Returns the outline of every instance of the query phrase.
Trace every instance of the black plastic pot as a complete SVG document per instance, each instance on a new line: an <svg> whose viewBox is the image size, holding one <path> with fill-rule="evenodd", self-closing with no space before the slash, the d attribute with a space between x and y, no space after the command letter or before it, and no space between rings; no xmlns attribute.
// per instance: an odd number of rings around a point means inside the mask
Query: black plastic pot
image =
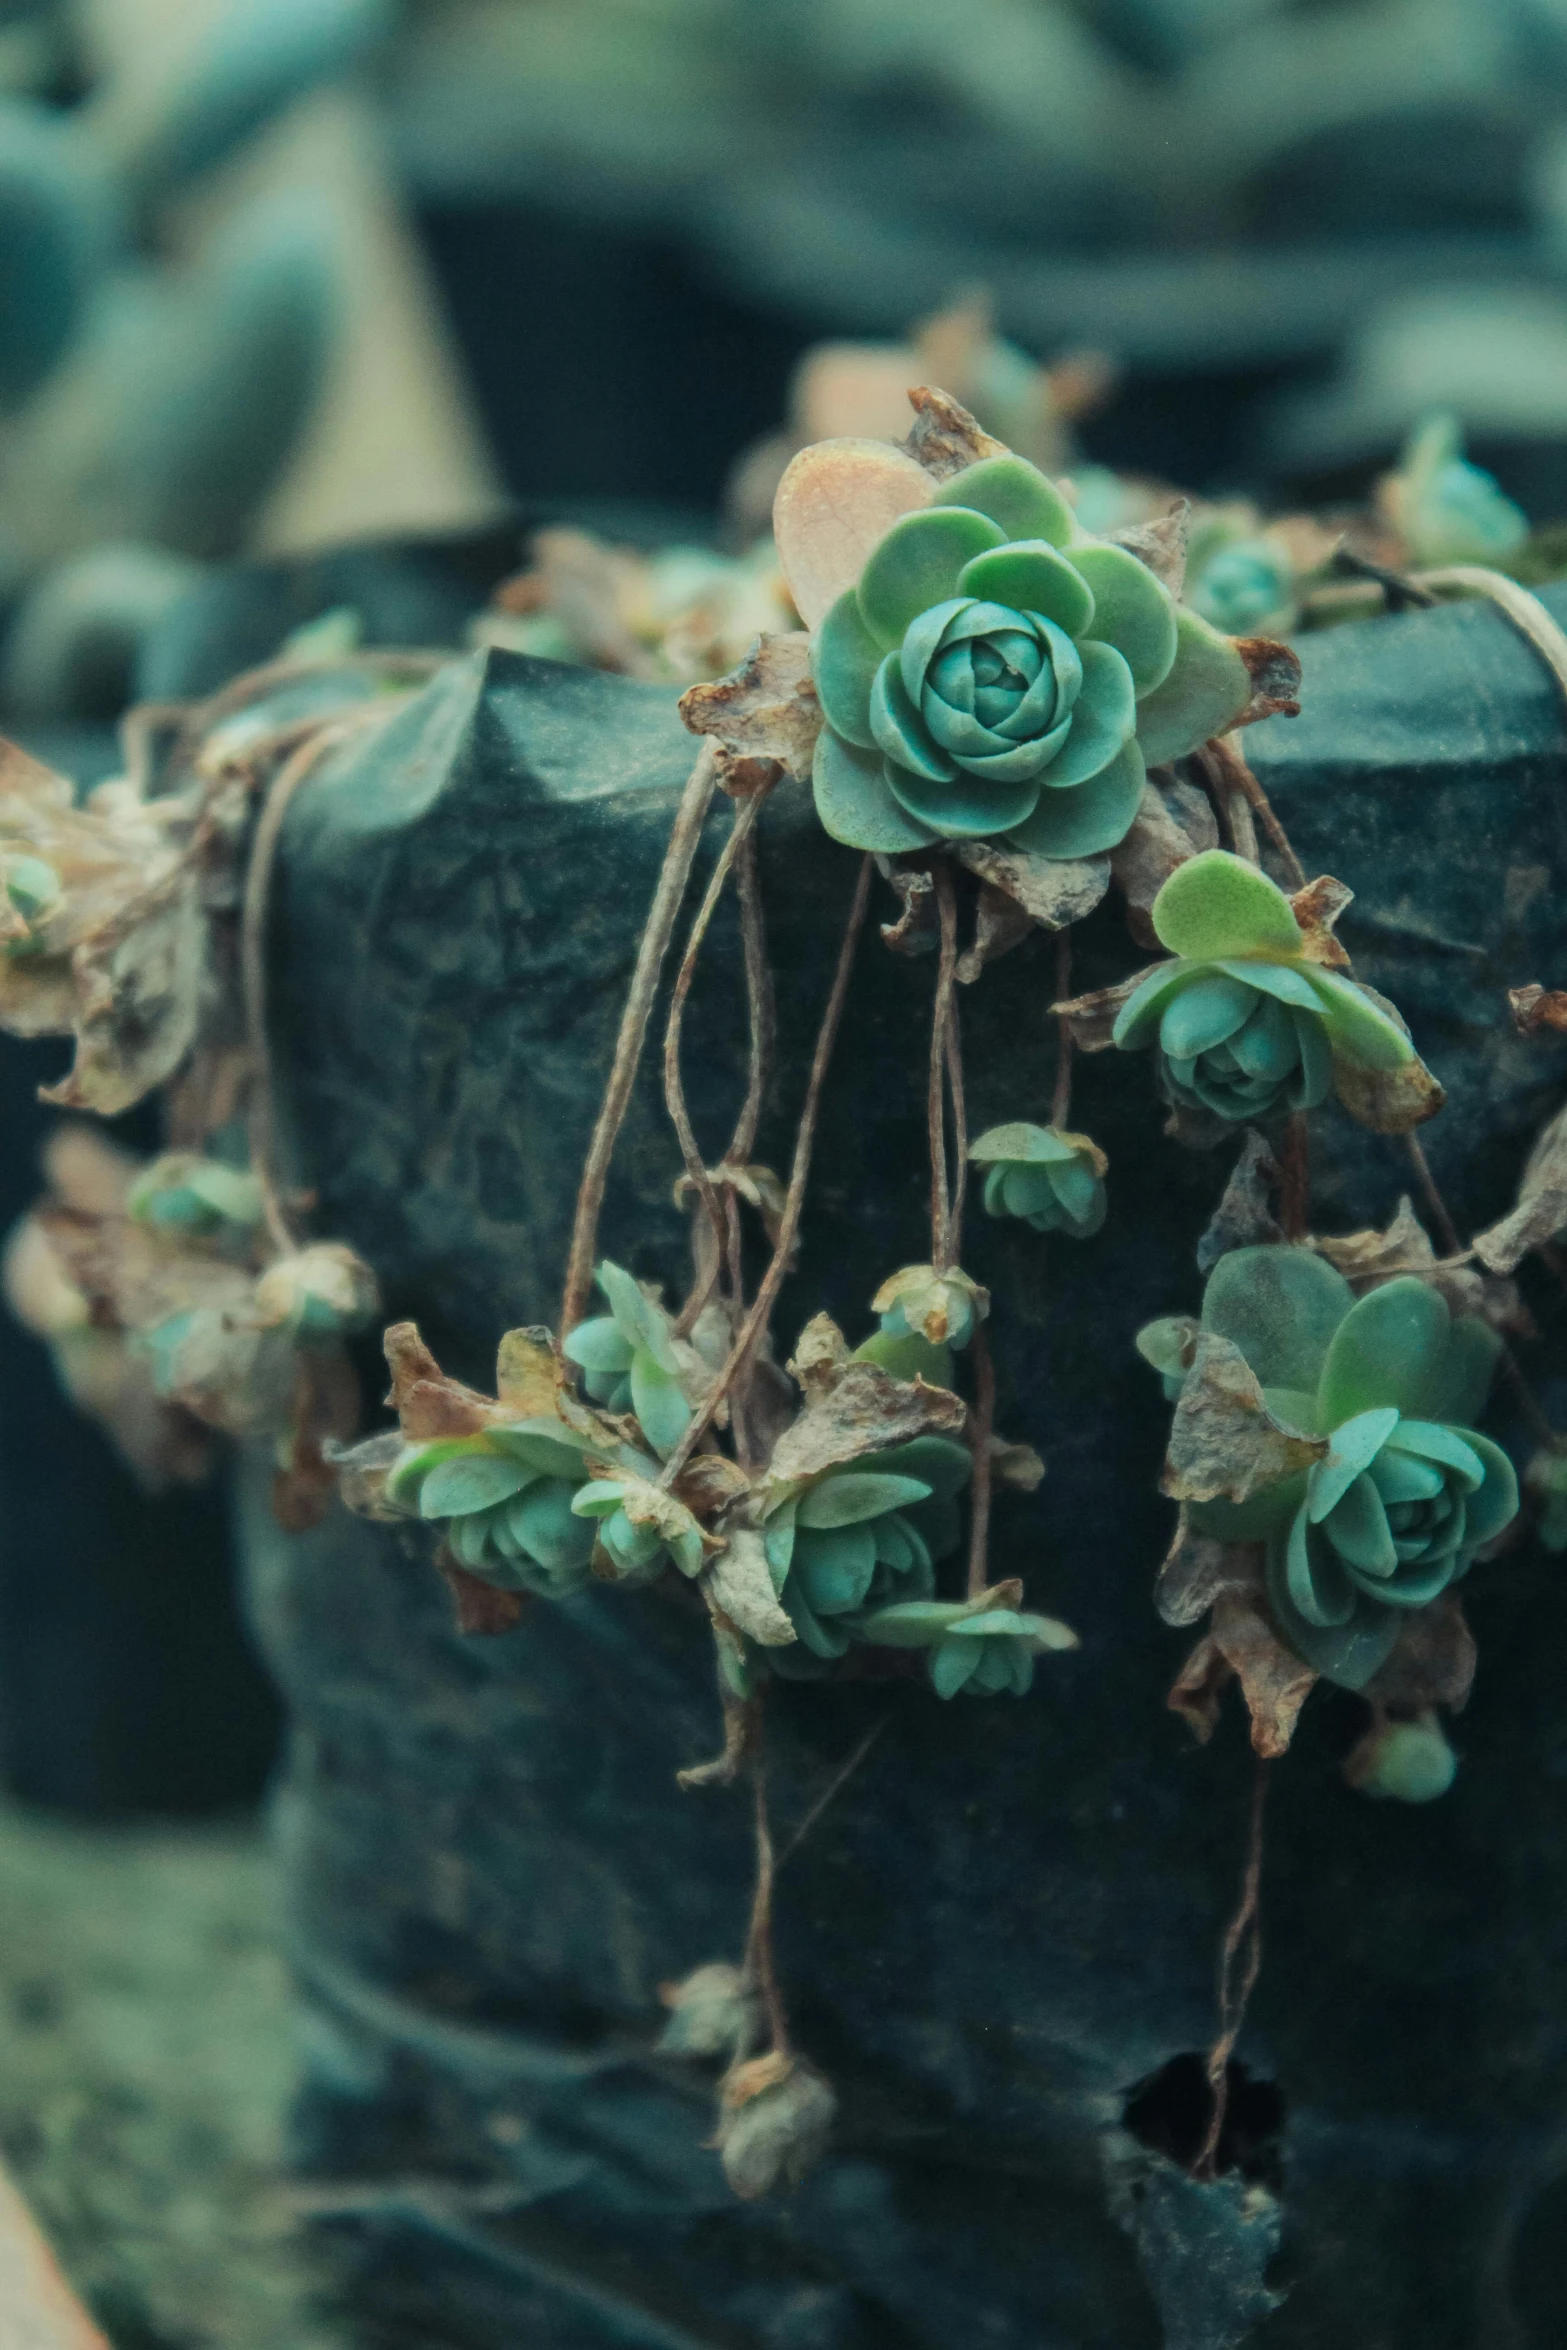
<svg viewBox="0 0 1567 2350"><path fill-rule="evenodd" d="M711 2085L652 2055L660 1982L739 1949L750 1883L743 1795L679 1792L673 1772L714 1748L718 1720L704 1623L654 1595L590 1594L494 1640L465 1639L418 1543L337 1515L312 1538L285 1541L253 1493L246 1521L253 1617L292 1714L278 1813L293 1952L312 2032L301 2158L343 2184L340 2225L380 2319L404 2341L743 2350L1220 2349L1249 2335L1281 2350L1540 2350L1567 2337L1567 2137L1567 1585L1527 1544L1470 1582L1482 1662L1454 1792L1422 1811L1364 1801L1336 1770L1363 1712L1333 1691L1316 1696L1270 1798L1265 1951L1217 2186L1186 2179L1203 2116L1192 2060L1212 2034L1214 1945L1235 1897L1251 1768L1238 1717L1203 1751L1163 1704L1187 1639L1160 1626L1148 1594L1173 1513L1154 1491L1167 1414L1130 1341L1141 1321L1196 1304L1195 1246L1228 1166L1164 1142L1146 1063L1110 1056L1082 1064L1073 1115L1110 1153L1111 1222L1083 1248L973 1216L964 1261L995 1293L1002 1424L1048 1458L1041 1491L997 1504L995 1562L1083 1635L1021 1701L941 1703L917 1685L780 1686L771 1705L775 1800L786 1830L873 1723L880 1738L781 1879L780 1960L800 2039L841 2092L836 2151L794 2199L738 2205L709 2146ZM275 942L275 1012L301 1174L453 1372L484 1380L502 1328L553 1316L577 1174L670 811L693 752L665 691L496 655L438 679L414 708L302 790L286 829ZM1511 1034L1505 987L1559 977L1567 853L1562 716L1549 678L1495 612L1471 606L1350 628L1305 644L1305 716L1255 731L1249 747L1307 862L1360 892L1342 928L1362 976L1396 997L1451 1097L1428 1148L1462 1228L1506 1207L1530 1135L1561 1097L1567 1052ZM869 935L828 1093L805 1245L780 1336L826 1306L859 1336L877 1280L924 1250L923 1087L931 967L889 956ZM784 1150L854 868L792 791L767 810L762 851L783 1024L782 1074L763 1156ZM972 1121L1042 1114L1049 1090L1052 947L1038 935L989 971L962 1004ZM601 1237L642 1275L682 1278L673 1155L650 1078L627 1125ZM716 1149L742 1082L737 941L719 924L686 1052L698 1129ZM1386 1220L1410 1179L1405 1156L1333 1114L1316 1151L1318 1228ZM1141 960L1110 908L1082 932L1076 976L1092 986Z"/></svg>

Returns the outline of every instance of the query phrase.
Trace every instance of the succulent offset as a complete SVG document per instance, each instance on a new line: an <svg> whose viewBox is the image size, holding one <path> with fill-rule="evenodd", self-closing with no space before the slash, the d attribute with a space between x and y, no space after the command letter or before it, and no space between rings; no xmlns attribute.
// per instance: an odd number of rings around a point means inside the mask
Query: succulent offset
<svg viewBox="0 0 1567 2350"><path fill-rule="evenodd" d="M633 1414L655 1451L666 1456L677 1447L693 1414L681 1384L683 1361L668 1314L624 1269L606 1260L598 1269L597 1282L611 1306L611 1315L581 1322L563 1341L565 1357L583 1371L587 1394L610 1411Z"/></svg>
<svg viewBox="0 0 1567 2350"><path fill-rule="evenodd" d="M1327 1097L1340 1063L1383 1075L1415 1063L1414 1048L1396 1015L1362 987L1315 958L1289 900L1257 867L1215 848L1179 865L1154 900L1151 917L1156 934L1176 959L1154 966L1125 1001L1116 1018L1112 1040L1125 1051L1157 1046L1163 1082L1174 1102L1236 1123L1315 1107Z"/></svg>
<svg viewBox="0 0 1567 2350"><path fill-rule="evenodd" d="M1279 1630L1299 1655L1327 1678L1354 1689L1363 1686L1388 1654L1403 1612L1425 1605L1467 1571L1477 1551L1501 1532L1518 1509L1518 1482L1505 1452L1471 1425L1485 1403L1499 1347L1493 1332L1476 1315L1453 1317L1437 1289L1404 1275L1356 1297L1344 1277L1310 1249L1277 1246L1239 1249L1220 1259L1206 1287L1201 1327L1240 1350L1276 1419L1305 1436L1328 1441L1323 1457L1237 1501L1192 1502L1192 1528L1219 1539L1266 1541L1268 1601Z"/></svg>
<svg viewBox="0 0 1567 2350"><path fill-rule="evenodd" d="M960 1693L978 1696L1007 1693L1023 1696L1030 1688L1038 1655L1077 1647L1077 1636L1058 1620L1024 1611L1009 1602L1021 1597L1020 1585L996 1585L978 1598L964 1602L909 1600L880 1608L862 1621L861 1636L880 1645L922 1649L931 1685L944 1700Z"/></svg>
<svg viewBox="0 0 1567 2350"><path fill-rule="evenodd" d="M1380 504L1415 562L1431 564L1474 562L1492 564L1517 552L1530 533L1527 515L1503 492L1493 475L1464 458L1461 426L1456 416L1445 411L1426 416L1410 435L1397 470L1379 485Z"/></svg>
<svg viewBox="0 0 1567 2350"><path fill-rule="evenodd" d="M902 1268L881 1285L872 1300L872 1309L880 1318L880 1334L893 1341L919 1339L933 1348L961 1349L970 1340L976 1322L989 1315L989 1293L956 1266L943 1271L926 1265Z"/></svg>
<svg viewBox="0 0 1567 2350"><path fill-rule="evenodd" d="M986 1131L970 1146L969 1159L986 1170L983 1206L992 1217L1018 1217L1040 1232L1062 1231L1078 1239L1091 1237L1103 1227L1108 1206L1104 1180L1107 1164L1104 1154L1087 1136L1015 1121Z"/></svg>
<svg viewBox="0 0 1567 2350"><path fill-rule="evenodd" d="M586 1475L583 1440L558 1420L535 1418L409 1448L391 1472L385 1491L389 1506L415 1510L423 1520L441 1522L447 1544L458 1565L503 1587L559 1598L587 1581L594 1547L594 1528L570 1506Z"/></svg>
<svg viewBox="0 0 1567 2350"><path fill-rule="evenodd" d="M928 500L897 518L820 620L812 641L812 670L825 721L815 756L816 805L828 832L850 845L889 854L949 839L1000 838L1044 858L1078 858L1111 848L1125 836L1139 807L1146 763L1178 756L1236 720L1251 695L1248 670L1233 645L1175 602L1156 575L1126 548L1081 533L1065 498L1039 470L1012 454L982 458L938 486Z"/></svg>
<svg viewBox="0 0 1567 2350"><path fill-rule="evenodd" d="M820 1658L842 1657L857 1634L860 1613L899 1598L929 1598L934 1590L934 1563L957 1547L960 1529L954 1497L968 1481L971 1457L963 1444L929 1435L824 1473L769 1514L764 1527L765 1552L783 1605L805 1647Z"/></svg>

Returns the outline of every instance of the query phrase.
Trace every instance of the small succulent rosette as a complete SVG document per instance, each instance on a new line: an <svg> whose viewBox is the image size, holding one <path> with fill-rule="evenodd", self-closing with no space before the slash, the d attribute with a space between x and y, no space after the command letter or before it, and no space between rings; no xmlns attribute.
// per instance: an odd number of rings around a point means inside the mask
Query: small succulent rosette
<svg viewBox="0 0 1567 2350"><path fill-rule="evenodd" d="M945 1700L959 1694L986 1696L1008 1693L1022 1697L1031 1689L1037 1657L1077 1647L1077 1636L1061 1621L1020 1609L1021 1585L1011 1582L997 1585L978 1598L964 1602L909 1599L873 1611L860 1621L860 1636L874 1644L922 1650L932 1688Z"/></svg>
<svg viewBox="0 0 1567 2350"><path fill-rule="evenodd" d="M1492 475L1464 458L1461 426L1457 416L1443 410L1423 418L1410 435L1397 470L1378 484L1378 503L1411 559L1420 564L1497 563L1518 552L1529 534L1528 517L1502 490Z"/></svg>
<svg viewBox="0 0 1567 2350"><path fill-rule="evenodd" d="M1518 1480L1504 1451L1472 1426L1485 1404L1498 1351L1496 1336L1477 1315L1453 1316L1436 1288L1404 1275L1356 1297L1345 1278L1322 1258L1304 1248L1269 1246L1236 1250L1221 1259L1206 1285L1201 1328L1236 1347L1262 1388L1267 1408L1283 1426L1319 1443L1311 1466L1261 1486L1244 1500L1190 1503L1193 1530L1220 1539L1265 1541L1269 1606L1286 1642L1326 1679L1361 1688L1386 1658L1405 1612L1422 1607L1467 1572L1478 1550L1502 1532L1518 1510Z"/></svg>
<svg viewBox="0 0 1567 2350"><path fill-rule="evenodd" d="M827 1471L771 1509L763 1525L764 1545L776 1592L804 1648L825 1661L842 1657L859 1633L859 1616L897 1598L927 1598L935 1591L934 1564L957 1548L961 1529L956 1497L968 1482L971 1466L968 1447L949 1439L928 1435Z"/></svg>
<svg viewBox="0 0 1567 2350"><path fill-rule="evenodd" d="M127 1197L127 1211L132 1219L171 1241L211 1243L231 1251L248 1247L263 1214L262 1185L253 1173L192 1152L169 1152L153 1160L138 1176Z"/></svg>
<svg viewBox="0 0 1567 2350"><path fill-rule="evenodd" d="M985 1169L984 1206L990 1216L1019 1218L1040 1233L1062 1232L1081 1240L1097 1235L1105 1221L1108 1203L1104 1179L1108 1163L1101 1149L1086 1135L1017 1121L986 1130L970 1147L969 1159Z"/></svg>
<svg viewBox="0 0 1567 2350"><path fill-rule="evenodd" d="M588 1397L613 1413L633 1415L653 1449L663 1458L675 1451L693 1416L687 1388L700 1379L701 1365L693 1347L674 1336L672 1320L662 1306L624 1269L606 1260L597 1270L596 1280L610 1306L610 1315L580 1322L563 1341L563 1354L583 1372Z"/></svg>
<svg viewBox="0 0 1567 2350"><path fill-rule="evenodd" d="M285 1330L294 1344L302 1346L330 1344L368 1327L380 1312L379 1287L371 1270L357 1254L343 1244L326 1242L310 1245L275 1261L257 1279L254 1311L261 1328Z"/></svg>
<svg viewBox="0 0 1567 2350"><path fill-rule="evenodd" d="M1251 676L1236 646L1183 606L1129 548L1083 533L1065 496L1036 468L1011 452L985 456L940 482L901 448L844 439L814 444L794 459L778 490L774 528L784 575L812 634L811 668L824 720L813 763L816 807L829 834L853 847L891 854L950 840L993 839L1046 859L1077 859L1112 848L1127 834L1139 807L1146 766L1182 755L1236 722L1252 697Z"/></svg>
<svg viewBox="0 0 1567 2350"><path fill-rule="evenodd" d="M1218 507L1199 511L1191 524L1183 595L1194 611L1219 631L1236 636L1273 633L1290 628L1296 617L1296 572L1285 540L1264 530L1254 508Z"/></svg>
<svg viewBox="0 0 1567 2350"><path fill-rule="evenodd" d="M881 1335L892 1341L918 1340L933 1348L962 1349L970 1340L976 1323L989 1316L989 1293L958 1267L939 1272L931 1265L904 1267L884 1281L872 1300L872 1310L879 1315Z"/></svg>
<svg viewBox="0 0 1567 2350"><path fill-rule="evenodd" d="M588 1579L596 1540L593 1524L573 1511L572 1503L587 1476L585 1440L557 1419L541 1416L408 1447L391 1471L385 1486L386 1505L439 1526L453 1558L467 1571L504 1588L558 1599L581 1587Z"/></svg>
<svg viewBox="0 0 1567 2350"><path fill-rule="evenodd" d="M694 1578L706 1562L708 1547L696 1517L682 1501L659 1486L657 1463L639 1457L629 1448L621 1448L612 1467L578 1490L570 1506L579 1519L597 1523L598 1545L594 1562L610 1581L635 1583L655 1580L670 1562L689 1578Z"/></svg>
<svg viewBox="0 0 1567 2350"><path fill-rule="evenodd" d="M1321 938L1304 932L1289 899L1256 867L1226 851L1212 848L1179 865L1157 894L1150 914L1157 937L1176 959L1154 966L1128 994L1114 1019L1113 1042L1124 1051L1156 1047L1163 1085L1174 1104L1232 1122L1262 1121L1318 1106L1334 1088L1355 1114L1385 1130L1398 1130L1432 1114L1442 1098L1393 1008L1314 954Z"/></svg>

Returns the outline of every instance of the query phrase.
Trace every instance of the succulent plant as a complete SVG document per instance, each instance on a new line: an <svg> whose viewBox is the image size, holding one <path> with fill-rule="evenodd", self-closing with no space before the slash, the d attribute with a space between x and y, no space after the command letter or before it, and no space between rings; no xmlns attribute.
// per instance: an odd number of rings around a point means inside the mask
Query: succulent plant
<svg viewBox="0 0 1567 2350"><path fill-rule="evenodd" d="M1485 1402L1499 1346L1494 1334L1476 1315L1453 1317L1438 1290L1411 1276L1396 1277L1357 1299L1344 1277L1310 1249L1271 1246L1237 1249L1219 1260L1205 1291L1201 1327L1238 1347L1276 1417L1306 1436L1328 1440L1328 1451L1309 1468L1265 1485L1245 1500L1193 1502L1192 1528L1220 1539L1266 1541L1268 1598L1278 1629L1299 1655L1328 1679L1361 1688L1392 1648L1401 1612L1424 1605L1468 1570L1477 1550L1501 1532L1518 1511L1518 1481L1505 1452L1471 1426Z"/></svg>
<svg viewBox="0 0 1567 2350"><path fill-rule="evenodd" d="M564 1339L563 1352L582 1372L589 1397L615 1413L632 1413L655 1451L664 1456L674 1451L693 1416L681 1383L684 1365L668 1314L624 1269L606 1260L598 1269L596 1282L611 1306L611 1315L582 1322Z"/></svg>
<svg viewBox="0 0 1567 2350"><path fill-rule="evenodd" d="M970 1454L963 1444L928 1435L825 1472L770 1513L763 1528L767 1558L781 1602L804 1646L821 1659L842 1657L854 1635L853 1618L896 1597L928 1598L934 1590L934 1562L955 1548L960 1531L955 1499L970 1475Z"/></svg>
<svg viewBox="0 0 1567 2350"><path fill-rule="evenodd" d="M856 1636L876 1644L923 1649L930 1682L938 1695L947 1699L961 1692L981 1696L1008 1692L1023 1696L1031 1687L1036 1656L1077 1646L1076 1636L1060 1621L1001 1604L1018 1586L1001 1586L967 1603L912 1600L880 1608L859 1621Z"/></svg>
<svg viewBox="0 0 1567 2350"><path fill-rule="evenodd" d="M156 1231L180 1240L247 1242L262 1217L262 1186L252 1173L187 1151L161 1155L141 1172L128 1195L127 1207L130 1217Z"/></svg>
<svg viewBox="0 0 1567 2350"><path fill-rule="evenodd" d="M1263 536L1230 538L1199 558L1194 548L1188 567L1184 593L1193 610L1218 629L1238 636L1287 626L1293 615L1294 578L1284 552Z"/></svg>
<svg viewBox="0 0 1567 2350"><path fill-rule="evenodd" d="M890 524L858 574L822 615L812 643L812 670L825 721L814 760L817 808L828 831L851 846L891 853L946 839L1001 837L1042 857L1078 858L1112 847L1127 833L1140 801L1146 760L1176 757L1235 719L1250 697L1249 676L1237 651L1193 613L1179 612L1164 585L1126 548L1082 533L1063 494L1035 467L1009 452L970 464Z"/></svg>
<svg viewBox="0 0 1567 2350"><path fill-rule="evenodd" d="M970 1146L969 1159L987 1169L983 1202L989 1215L1019 1217L1040 1232L1062 1231L1082 1240L1101 1230L1108 1209L1104 1180L1107 1164L1104 1154L1087 1136L1016 1121L987 1130Z"/></svg>
<svg viewBox="0 0 1567 2350"><path fill-rule="evenodd" d="M1369 1797L1417 1804L1436 1800L1450 1789L1457 1772L1457 1760L1434 1710L1424 1710L1415 1719L1377 1721L1344 1761L1343 1774L1349 1785Z"/></svg>
<svg viewBox="0 0 1567 2350"><path fill-rule="evenodd" d="M989 1310L989 1293L957 1267L938 1273L933 1266L904 1267L880 1286L872 1301L872 1310L879 1314L882 1334L891 1340L921 1339L933 1348L960 1349L969 1341L976 1321L985 1319Z"/></svg>
<svg viewBox="0 0 1567 2350"><path fill-rule="evenodd" d="M1145 1326L1136 1334L1135 1343L1138 1353L1159 1374L1166 1401L1178 1401L1192 1364L1194 1345L1199 1326L1191 1316L1163 1317Z"/></svg>
<svg viewBox="0 0 1567 2350"><path fill-rule="evenodd" d="M933 1344L922 1335L906 1332L900 1335L879 1327L854 1349L852 1359L869 1362L903 1380L923 1379L926 1384L950 1389L954 1386L955 1370L952 1348L946 1344Z"/></svg>
<svg viewBox="0 0 1567 2350"><path fill-rule="evenodd" d="M1418 563L1495 562L1516 552L1528 536L1529 522L1522 510L1503 493L1493 476L1464 458L1462 433L1458 418L1445 410L1425 417L1412 432L1397 470L1379 484L1380 503L1411 557Z"/></svg>
<svg viewBox="0 0 1567 2350"><path fill-rule="evenodd" d="M1258 868L1223 850L1213 848L1177 867L1158 893L1150 915L1156 934L1176 959L1153 967L1123 1005L1114 1024L1114 1044L1129 1051L1157 1044L1162 1077L1174 1102L1232 1121L1254 1121L1318 1105L1331 1089L1337 1062L1384 1073L1415 1062L1413 1047L1393 1012L1351 980L1313 958L1289 899Z"/></svg>
<svg viewBox="0 0 1567 2350"><path fill-rule="evenodd" d="M262 1327L285 1329L295 1344L306 1345L336 1341L368 1326L380 1309L379 1289L371 1270L355 1252L341 1243L314 1243L274 1262L262 1273L256 1285L255 1310Z"/></svg>
<svg viewBox="0 0 1567 2350"><path fill-rule="evenodd" d="M595 1478L578 1490L571 1507L581 1520L597 1520L598 1538L611 1581L650 1581L662 1573L667 1560L689 1577L699 1574L707 1556L697 1519L685 1505L657 1485L657 1463L639 1458L626 1447L617 1460L619 1473Z"/></svg>
<svg viewBox="0 0 1567 2350"><path fill-rule="evenodd" d="M588 1578L594 1545L594 1527L571 1507L585 1476L583 1440L555 1419L534 1418L408 1448L387 1479L386 1502L443 1525L447 1545L460 1566L502 1587L558 1598L580 1587Z"/></svg>

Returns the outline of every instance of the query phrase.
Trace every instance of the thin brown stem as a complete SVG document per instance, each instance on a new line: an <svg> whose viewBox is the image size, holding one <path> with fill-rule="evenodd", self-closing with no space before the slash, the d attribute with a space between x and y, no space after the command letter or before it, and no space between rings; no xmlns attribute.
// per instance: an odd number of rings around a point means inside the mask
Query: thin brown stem
<svg viewBox="0 0 1567 2350"><path fill-rule="evenodd" d="M1212 747L1220 761L1231 788L1239 792L1260 822L1284 865L1292 888L1298 890L1305 887L1307 878L1296 851L1266 792L1249 765L1232 734L1216 740Z"/></svg>
<svg viewBox="0 0 1567 2350"><path fill-rule="evenodd" d="M1285 1241L1298 1244L1306 1238L1310 1221L1310 1144L1309 1121L1303 1112L1295 1111L1288 1117L1280 1158L1280 1217Z"/></svg>
<svg viewBox="0 0 1567 2350"><path fill-rule="evenodd" d="M666 1105L679 1143L688 1178L709 1221L717 1249L724 1250L727 1221L723 1202L707 1171L690 1118L683 1087L680 1062L683 1021L700 954L715 913L744 842L754 827L764 796L759 793L737 806L731 829L694 918L672 991L665 1036L663 1073Z"/></svg>
<svg viewBox="0 0 1567 2350"><path fill-rule="evenodd" d="M970 1541L967 1571L967 1597L980 1597L988 1587L988 1544L992 1489L991 1439L993 1434L996 1388L993 1360L984 1322L976 1319L971 1340L971 1353L974 1369L975 1399L969 1413L968 1426L972 1465L971 1478Z"/></svg>
<svg viewBox="0 0 1567 2350"><path fill-rule="evenodd" d="M697 756L676 813L625 1002L611 1068L578 1193L560 1316L560 1336L565 1337L583 1317L591 1285L598 1227L610 1162L629 1105L665 956L717 778L716 745L706 740Z"/></svg>
<svg viewBox="0 0 1567 2350"><path fill-rule="evenodd" d="M1052 1128L1065 1129L1070 1114L1072 1088L1074 1044L1069 1018L1058 1016L1058 1047L1055 1080L1050 1117ZM1070 929L1062 929L1056 936L1054 997L1057 1003L1068 1001L1071 989L1072 951Z"/></svg>
<svg viewBox="0 0 1567 2350"><path fill-rule="evenodd" d="M664 1468L660 1481L667 1489L706 1434L766 1328L794 1250L810 1168L822 1092L834 1049L868 903L875 859L863 856L829 997L818 1034L797 1133L789 1183L772 1255L755 1299L715 1383Z"/></svg>
<svg viewBox="0 0 1567 2350"><path fill-rule="evenodd" d="M1411 1131L1404 1136L1406 1150L1423 1197L1450 1255L1462 1254L1463 1246L1459 1232L1435 1181L1424 1147L1415 1132Z"/></svg>
<svg viewBox="0 0 1567 2350"><path fill-rule="evenodd" d="M1239 1901L1221 1942L1217 1988L1219 2029L1208 2056L1207 2071L1211 2102L1207 2133L1193 2165L1193 2177L1209 2184L1217 2177L1217 2156L1227 2110L1229 2065L1261 1967L1260 1897L1265 1806L1271 1773L1268 1759L1256 1757L1249 1817L1247 1853ZM1242 1960L1237 1980L1236 1959Z"/></svg>
<svg viewBox="0 0 1567 2350"><path fill-rule="evenodd" d="M737 891L741 912L742 938L750 1036L748 1092L725 1159L729 1163L745 1165L752 1156L770 1079L776 1042L776 1008L773 975L768 956L755 833L748 829L741 839L737 871Z"/></svg>
<svg viewBox="0 0 1567 2350"><path fill-rule="evenodd" d="M792 1830L777 1857L774 1870L775 1879L866 1759L875 1744L887 1727L891 1716L883 1715L863 1736Z"/></svg>
<svg viewBox="0 0 1567 2350"><path fill-rule="evenodd" d="M265 1228L271 1245L281 1255L291 1254L299 1245L283 1204L276 1163L276 1127L268 1017L266 950L273 881L283 825L293 798L324 755L367 723L362 713L317 727L280 767L268 788L252 840L241 913L240 958L249 1063L248 1125L252 1168L261 1188Z"/></svg>
<svg viewBox="0 0 1567 2350"><path fill-rule="evenodd" d="M785 2058L792 2052L788 2024L777 1976L773 1940L773 1896L776 1866L766 1792L765 1751L759 1734L751 1756L756 1871L752 1910L746 1944L745 1971L755 1983L763 2003L772 2051Z"/></svg>
<svg viewBox="0 0 1567 2350"><path fill-rule="evenodd" d="M940 929L940 949L933 1007L928 1065L927 1124L930 1176L932 1263L938 1272L946 1272L952 1263L952 1206L947 1166L946 1099L947 1031L954 1007L957 942L956 904L950 868L945 857L938 856L933 867Z"/></svg>
<svg viewBox="0 0 1567 2350"><path fill-rule="evenodd" d="M955 996L948 1015L945 1060L953 1123L954 1168L949 1216L949 1256L954 1261L960 1260L962 1251L962 1229L968 1178L968 1135L961 1030L961 1007Z"/></svg>

